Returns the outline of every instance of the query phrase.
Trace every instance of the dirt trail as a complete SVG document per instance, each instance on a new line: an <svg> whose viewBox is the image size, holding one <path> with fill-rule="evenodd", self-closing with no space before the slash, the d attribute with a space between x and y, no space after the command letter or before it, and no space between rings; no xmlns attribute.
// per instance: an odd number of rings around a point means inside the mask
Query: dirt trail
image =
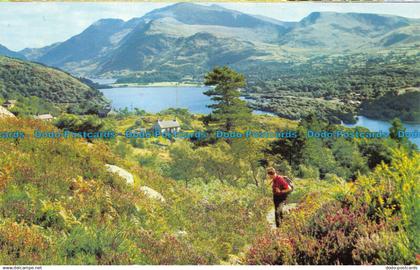
<svg viewBox="0 0 420 270"><path fill-rule="evenodd" d="M276 228L275 220L274 207L270 209L266 216L266 219L269 224L270 224L273 229L277 229ZM287 204L283 207L283 211L285 215L286 214L290 212L290 210L294 209L298 206L297 205L296 203L289 203L291 204Z"/></svg>

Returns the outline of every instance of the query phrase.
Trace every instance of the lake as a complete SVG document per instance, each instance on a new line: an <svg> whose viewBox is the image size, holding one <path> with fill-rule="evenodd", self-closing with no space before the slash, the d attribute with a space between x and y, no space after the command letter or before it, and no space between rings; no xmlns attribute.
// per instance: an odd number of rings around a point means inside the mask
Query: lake
<svg viewBox="0 0 420 270"><path fill-rule="evenodd" d="M372 119L369 118L364 116L358 116L357 122L354 124L343 124L344 126L349 127L357 127L355 126L365 127L374 132L384 131L388 132L391 125L389 122L380 120ZM420 124L403 123L403 124L407 131L420 131ZM419 148L420 146L420 138L410 138L410 141L414 142Z"/></svg>
<svg viewBox="0 0 420 270"><path fill-rule="evenodd" d="M185 108L194 113L208 114L211 110L205 106L211 103L211 102L209 97L203 94L207 87L123 87L119 88L102 89L100 90L112 103L112 107L116 109L122 109L126 107L130 110L137 108L144 110L151 113L156 113L169 108Z"/></svg>
<svg viewBox="0 0 420 270"><path fill-rule="evenodd" d="M212 110L205 105L211 104L210 98L202 93L209 87L119 87L121 88L99 89L112 103L112 107L116 109L122 109L127 107L130 110L137 108L142 109L148 112L155 113L159 112L168 108L187 108L191 113L208 114ZM360 126L365 127L374 132L383 131L388 131L391 125L389 122L367 118L363 116L359 116L356 124L346 124L343 126L351 127ZM420 131L420 124L415 124L403 123L407 131ZM410 140L420 147L420 138L410 138ZM255 110L254 109L253 114L264 114L273 115L271 113ZM94 80L99 83L106 83L101 80ZM113 82L107 81L107 83Z"/></svg>
<svg viewBox="0 0 420 270"><path fill-rule="evenodd" d="M100 89L104 96L111 101L113 109L123 109L127 107L130 111L135 108L139 108L151 113L156 113L169 108L187 108L191 113L207 114L211 112L211 109L206 106L212 103L209 97L202 93L210 87L201 87L124 87L104 89ZM257 110L253 110L255 114L270 114L270 113ZM104 83L102 80L94 80L99 83Z"/></svg>

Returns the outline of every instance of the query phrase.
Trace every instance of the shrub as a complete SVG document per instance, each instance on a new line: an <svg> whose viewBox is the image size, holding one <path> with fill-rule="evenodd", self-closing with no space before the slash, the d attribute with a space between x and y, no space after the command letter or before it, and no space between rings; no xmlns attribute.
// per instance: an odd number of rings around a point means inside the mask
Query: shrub
<svg viewBox="0 0 420 270"><path fill-rule="evenodd" d="M197 254L191 244L184 240L169 234L164 234L161 238L151 231L147 231L140 229L135 232L136 237L135 241L140 246L140 250L142 254L147 257L147 264L169 265L200 264L207 264L211 262L209 257L205 258L205 257Z"/></svg>
<svg viewBox="0 0 420 270"><path fill-rule="evenodd" d="M89 227L76 226L64 240L60 243L60 248L66 264L135 264L144 263L144 257L136 245L124 235L126 232L104 227L95 228Z"/></svg>
<svg viewBox="0 0 420 270"><path fill-rule="evenodd" d="M320 175L319 170L315 167L305 165L301 164L300 166L299 164L299 176L302 178L308 178L315 179L319 179Z"/></svg>
<svg viewBox="0 0 420 270"><path fill-rule="evenodd" d="M292 167L290 166L288 162L284 160L277 165L276 164L276 168L278 168L279 172L286 175L290 177L293 177L294 175Z"/></svg>
<svg viewBox="0 0 420 270"><path fill-rule="evenodd" d="M248 251L244 263L250 265L262 265L273 264L278 265L291 264L294 262L293 257L293 249L292 242L288 238L284 237L283 238L275 231L274 231L258 239L253 243L252 247Z"/></svg>
<svg viewBox="0 0 420 270"><path fill-rule="evenodd" d="M26 264L30 263L35 264L46 264L48 257L53 255L53 251L50 248L50 244L46 237L44 237L40 229L34 226L28 226L21 223L17 223L10 220L2 221L0 221L0 264Z"/></svg>
<svg viewBox="0 0 420 270"><path fill-rule="evenodd" d="M15 185L11 185L5 190L0 199L0 208L2 211L4 216L12 219L19 223L22 222L33 223L36 218L36 213L39 206L39 201L40 195L36 188L28 184L23 187L19 187Z"/></svg>
<svg viewBox="0 0 420 270"><path fill-rule="evenodd" d="M377 233L365 236L358 239L354 246L355 247L352 253L353 263L360 264L388 265L390 264L394 265L396 264L400 265L405 264L415 264L413 252L408 249L408 239L404 232L381 231Z"/></svg>
<svg viewBox="0 0 420 270"><path fill-rule="evenodd" d="M418 187L415 183L419 176L419 155L414 153L411 158L404 152L396 151L390 167L383 163L373 173L358 178L355 183L342 183L331 189L333 193L328 201L318 192L313 192L306 196L297 209L285 218L278 233L267 240L267 234L261 237L251 248L246 257L247 261L254 261L269 264L283 263L287 262L286 258L291 255L294 263L301 264L410 264L415 263L415 254L418 250L418 237L419 233L418 218L419 205L418 200ZM288 250L289 254L277 253L280 247L284 247L284 242L291 244L292 249Z"/></svg>

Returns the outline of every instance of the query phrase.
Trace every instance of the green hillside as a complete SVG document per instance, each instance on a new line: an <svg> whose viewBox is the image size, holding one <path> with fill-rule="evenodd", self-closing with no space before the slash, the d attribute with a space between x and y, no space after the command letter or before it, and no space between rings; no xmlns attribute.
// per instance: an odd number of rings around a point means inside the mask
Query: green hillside
<svg viewBox="0 0 420 270"><path fill-rule="evenodd" d="M366 116L376 119L384 119L386 120L395 118L399 118L407 122L411 122L420 123L420 93L419 89L408 89L408 91L401 93L389 93L377 99L365 102L361 106L361 113Z"/></svg>
<svg viewBox="0 0 420 270"><path fill-rule="evenodd" d="M0 96L4 99L20 99L22 103L31 103L29 99L39 98L41 103L46 107L53 105L60 110L68 110L74 113L93 113L107 104L103 96L99 91L89 87L70 75L57 69L51 68L38 64L0 56ZM27 108L31 106L24 106Z"/></svg>
<svg viewBox="0 0 420 270"><path fill-rule="evenodd" d="M391 119L397 117L405 121L419 122L418 92L399 96L393 95L409 87L417 88L420 84L419 77L420 67L419 62L420 56L414 48L406 48L399 50L379 50L375 52L340 54L331 55L326 53L315 54L302 61L292 59L286 62L274 63L268 67L253 67L248 71L243 71L248 74L247 97L251 99L251 104L256 108L273 112L280 116L292 119L299 119L313 113L319 117L337 123L341 121L351 122L354 115L362 114L381 119Z"/></svg>
<svg viewBox="0 0 420 270"><path fill-rule="evenodd" d="M185 109L168 109L153 115L140 110L122 110L105 118L64 114L50 123L28 118L1 118L0 124L0 264L132 265L175 264L414 264L419 247L418 204L420 165L417 147L407 139L397 137L401 122L394 120L389 136L377 138L364 128L347 128L340 125L333 125L314 116L307 117L298 122L265 115L253 115L240 98L239 88L245 84L245 76L223 66L206 74L205 83L214 87L206 92L214 102L212 115L194 115ZM271 183L266 174L268 166L294 179L293 188L285 203L284 216L278 227L274 226ZM160 136L146 135L159 119L177 119L182 133L165 133ZM86 133L111 131L120 136L97 139L93 136L79 137ZM310 133L365 134L342 136L306 136ZM66 137L69 131L80 132Z"/></svg>
<svg viewBox="0 0 420 270"><path fill-rule="evenodd" d="M0 264L111 264L115 265L150 264L407 264L415 262L415 253L418 248L418 227L415 220L419 210L416 197L419 192L415 181L419 176L419 156L415 153L409 154L405 150L389 152L391 148L396 150L396 142L375 140L312 140L302 144L297 139L293 148L280 146L288 140L234 140L231 146L222 140L202 146L193 142L160 140L158 144L152 140L119 139L89 143L81 139L37 139L30 137L23 139L0 139ZM271 192L268 182L264 184L264 170L258 162L269 142L273 144L266 158L274 159L276 166L291 176L296 173L295 188L287 203L295 205L278 231L271 227L267 214L272 212ZM11 119L0 119L0 130L19 130L31 135L35 129L43 132L58 131L53 125L33 120ZM249 125L262 130L296 128L296 123L266 116L256 116ZM169 110L159 115L143 115L141 119L147 124L161 117L182 116L182 123L198 129L203 128L202 123L181 111ZM139 116L132 114L106 119L107 124L122 130L139 126ZM107 164L115 165L128 171L134 176L134 185L127 184L123 178L107 170ZM144 193L141 188L153 189L163 197L163 201ZM367 171L366 160L374 167L382 162L373 173ZM357 178L356 183L344 181L350 174ZM289 166L287 148L294 152ZM300 150L306 155L299 157ZM301 160L299 165L292 162Z"/></svg>
<svg viewBox="0 0 420 270"><path fill-rule="evenodd" d="M145 83L159 81L199 81L203 74L214 66L219 64L224 65L235 63L247 58L255 52L252 44L224 38L220 38L208 33L198 33L188 37L177 38L167 37L161 34L148 35L144 37L134 34L131 39L140 39L144 42L132 42L119 48L114 57L103 65L101 73L114 74L120 74L118 81L119 83L140 82ZM126 69L133 70L144 70L139 72L131 72L125 77ZM135 58L131 57L134 54L139 55ZM118 73L116 70L122 70Z"/></svg>

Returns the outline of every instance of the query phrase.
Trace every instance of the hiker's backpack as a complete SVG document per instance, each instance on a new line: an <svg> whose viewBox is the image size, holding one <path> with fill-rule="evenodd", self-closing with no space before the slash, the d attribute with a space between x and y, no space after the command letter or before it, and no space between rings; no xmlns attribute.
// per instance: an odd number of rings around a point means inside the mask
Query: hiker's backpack
<svg viewBox="0 0 420 270"><path fill-rule="evenodd" d="M292 188L292 192L294 189L294 187L293 180L287 176L283 176L283 177L291 188Z"/></svg>

